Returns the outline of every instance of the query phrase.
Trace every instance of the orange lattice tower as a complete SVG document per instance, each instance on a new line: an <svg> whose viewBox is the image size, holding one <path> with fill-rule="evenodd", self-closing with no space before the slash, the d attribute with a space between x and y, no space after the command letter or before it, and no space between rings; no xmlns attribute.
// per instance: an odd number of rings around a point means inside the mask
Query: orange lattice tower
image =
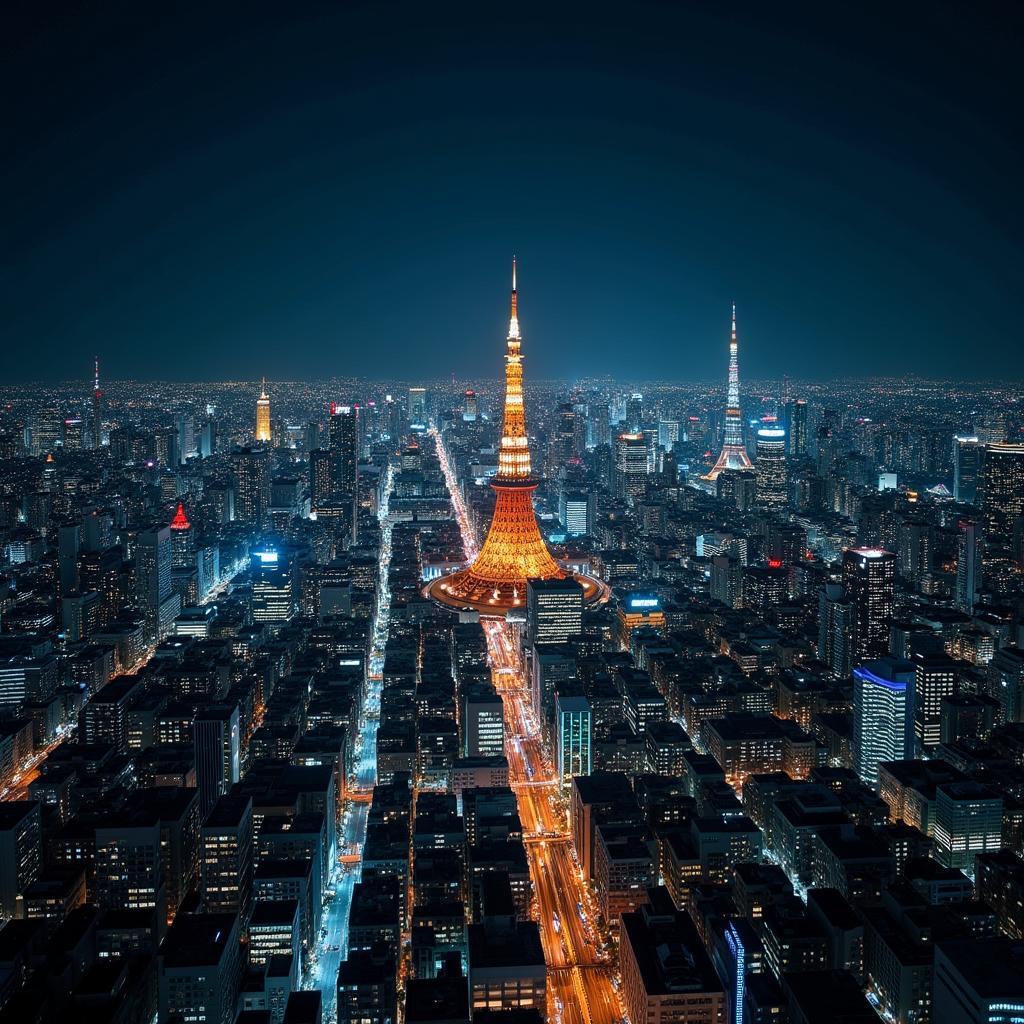
<svg viewBox="0 0 1024 1024"><path fill-rule="evenodd" d="M484 615L504 616L508 610L525 604L528 579L563 578L572 574L553 559L541 536L533 506L533 494L539 482L533 477L524 415L521 340L517 311L516 264L513 257L511 307L506 357L506 390L498 471L490 483L496 494L496 504L488 535L480 552L470 566L433 582L427 589L431 597L447 606L459 608L470 607ZM604 593L603 585L588 577L578 576L587 600L593 600Z"/></svg>

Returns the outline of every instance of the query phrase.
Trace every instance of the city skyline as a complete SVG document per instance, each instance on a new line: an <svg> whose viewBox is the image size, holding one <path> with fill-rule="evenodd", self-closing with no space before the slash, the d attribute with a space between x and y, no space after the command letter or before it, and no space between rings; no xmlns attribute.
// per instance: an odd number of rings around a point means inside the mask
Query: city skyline
<svg viewBox="0 0 1024 1024"><path fill-rule="evenodd" d="M1024 14L972 6L716 5L649 0L614 8L336 3L153 8L117 1L63 10L16 4L4 21L9 153L0 174L0 530L0 1024L961 1024L1023 1024L1024 1012L1024 385L1014 297L1022 292L1019 97Z"/></svg>

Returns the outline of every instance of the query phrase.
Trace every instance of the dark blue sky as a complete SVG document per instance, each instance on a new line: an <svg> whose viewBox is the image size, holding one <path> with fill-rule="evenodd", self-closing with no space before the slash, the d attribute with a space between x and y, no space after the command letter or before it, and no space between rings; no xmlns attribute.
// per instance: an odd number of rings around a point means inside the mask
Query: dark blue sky
<svg viewBox="0 0 1024 1024"><path fill-rule="evenodd" d="M738 303L743 374L827 378L853 372L984 378L1024 376L1018 310L1022 289L1021 17L1010 5L654 4L587 5L303 4L152 12L152 4L108 5L86 17L27 2L3 14L3 84L8 101L0 172L0 381L87 377L96 350L109 377L174 378L489 375L499 373L510 254L520 255L521 313L531 376L595 374L692 380L723 377L729 302Z"/></svg>

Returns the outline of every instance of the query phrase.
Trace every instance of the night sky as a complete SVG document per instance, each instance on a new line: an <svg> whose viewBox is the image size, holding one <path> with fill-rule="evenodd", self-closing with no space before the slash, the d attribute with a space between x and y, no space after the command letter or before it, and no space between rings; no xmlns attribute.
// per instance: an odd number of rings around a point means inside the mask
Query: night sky
<svg viewBox="0 0 1024 1024"><path fill-rule="evenodd" d="M641 4L601 5L295 4L196 7L80 4L78 14L32 2L5 5L0 26L5 104L0 172L0 382L88 377L97 351L109 377L150 379L309 378L339 374L378 377L496 376L500 372L511 253L520 256L520 310L531 377L592 375L680 380L725 378L729 302L738 302L743 375L827 378L851 374L1024 378L1019 307L1023 289L1021 15L1009 4Z"/></svg>

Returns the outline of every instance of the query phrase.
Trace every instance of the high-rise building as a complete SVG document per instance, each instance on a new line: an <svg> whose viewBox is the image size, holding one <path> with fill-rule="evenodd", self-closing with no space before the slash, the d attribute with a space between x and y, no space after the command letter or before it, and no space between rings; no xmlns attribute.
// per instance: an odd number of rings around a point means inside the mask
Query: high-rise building
<svg viewBox="0 0 1024 1024"><path fill-rule="evenodd" d="M287 556L275 550L270 549L253 552L251 565L252 585L250 608L252 622L280 625L291 619L296 610L296 589L292 562Z"/></svg>
<svg viewBox="0 0 1024 1024"><path fill-rule="evenodd" d="M270 411L270 402L266 390L264 377L259 398L256 403L255 430L255 442L260 443L270 442L272 438Z"/></svg>
<svg viewBox="0 0 1024 1024"><path fill-rule="evenodd" d="M786 457L786 431L777 427L765 427L757 431L756 456L756 489L757 502L761 507L771 511L781 511L788 505L788 477Z"/></svg>
<svg viewBox="0 0 1024 1024"><path fill-rule="evenodd" d="M843 680L851 674L855 656L855 638L856 608L853 602L845 593L842 585L835 583L825 583L819 597L819 627L818 658L827 665L832 676Z"/></svg>
<svg viewBox="0 0 1024 1024"><path fill-rule="evenodd" d="M714 481L723 470L745 470L753 468L744 444L739 383L738 358L738 344L735 303L733 304L729 350L729 363L724 442L722 450L715 465L705 478Z"/></svg>
<svg viewBox="0 0 1024 1024"><path fill-rule="evenodd" d="M981 480L984 452L984 445L976 435L956 435L953 440L954 497L957 502L974 503L977 497L979 484Z"/></svg>
<svg viewBox="0 0 1024 1024"><path fill-rule="evenodd" d="M159 957L159 1000L158 1019L203 1022L207 1024L233 1024L243 971L239 916L231 914L179 914L161 943Z"/></svg>
<svg viewBox="0 0 1024 1024"><path fill-rule="evenodd" d="M712 599L732 608L740 608L743 602L743 565L739 559L731 555L721 554L711 558L711 568L710 593Z"/></svg>
<svg viewBox="0 0 1024 1024"><path fill-rule="evenodd" d="M95 831L96 860L94 865L95 879L90 891L95 902L104 910L152 910L159 921L165 920L166 908L160 817L155 805L145 808L140 806L107 817Z"/></svg>
<svg viewBox="0 0 1024 1024"><path fill-rule="evenodd" d="M251 907L254 859L253 811L252 798L247 795L225 795L218 799L202 824L200 840L200 864L201 894L205 910L210 913L237 913L242 921L246 921Z"/></svg>
<svg viewBox="0 0 1024 1024"><path fill-rule="evenodd" d="M896 556L891 552L876 548L850 548L843 553L842 574L844 589L854 608L854 660L866 660L887 654L889 650L889 631L894 609Z"/></svg>
<svg viewBox="0 0 1024 1024"><path fill-rule="evenodd" d="M592 737L593 727L591 707L586 697L581 695L564 695L556 690L555 708L556 775L561 788L566 790L574 776L592 774Z"/></svg>
<svg viewBox="0 0 1024 1024"><path fill-rule="evenodd" d="M802 399L791 400L786 405L787 437L787 453L795 459L800 459L808 454L808 438L807 403Z"/></svg>
<svg viewBox="0 0 1024 1024"><path fill-rule="evenodd" d="M676 442L680 440L680 424L678 420L661 419L658 424L658 443L666 452L671 451Z"/></svg>
<svg viewBox="0 0 1024 1024"><path fill-rule="evenodd" d="M977 522L970 520L961 520L958 525L955 603L957 608L968 614L972 613L982 585L982 546Z"/></svg>
<svg viewBox="0 0 1024 1024"><path fill-rule="evenodd" d="M64 417L59 408L53 407L45 407L36 411L35 424L32 434L32 449L35 454L44 455L52 454L63 444L64 436Z"/></svg>
<svg viewBox="0 0 1024 1024"><path fill-rule="evenodd" d="M706 951L705 946L689 914L675 907L666 888L649 889L649 903L621 915L620 944L621 993L623 1008L630 1021L654 1024L724 1024L727 1010L726 994Z"/></svg>
<svg viewBox="0 0 1024 1024"><path fill-rule="evenodd" d="M59 589L58 593L62 596L76 592L79 588L79 556L81 548L82 522L61 524L58 529L58 579Z"/></svg>
<svg viewBox="0 0 1024 1024"><path fill-rule="evenodd" d="M466 757L492 757L504 755L504 707L502 699L491 683L471 683L462 690L459 723L462 736L462 754Z"/></svg>
<svg viewBox="0 0 1024 1024"><path fill-rule="evenodd" d="M568 577L562 579L530 580L527 584L526 629L529 646L564 643L571 637L583 632L584 587L574 578Z"/></svg>
<svg viewBox="0 0 1024 1024"><path fill-rule="evenodd" d="M177 440L176 451L178 462L184 465L189 458L197 454L194 416L190 413L182 413L176 417L175 426Z"/></svg>
<svg viewBox="0 0 1024 1024"><path fill-rule="evenodd" d="M571 575L554 561L541 535L532 503L537 481L533 476L523 403L521 338L517 310L516 269L513 259L513 282L506 359L506 393L497 473L490 481L496 495L496 503L487 537L479 553L469 567L436 580L430 585L429 594L439 602L453 608L470 607L485 615L504 616L508 610L525 604L527 580L563 578ZM579 577L587 601L597 599L603 592L598 582L589 577Z"/></svg>
<svg viewBox="0 0 1024 1024"><path fill-rule="evenodd" d="M193 566L195 553L194 531L185 512L183 503L179 502L176 512L170 524L172 551L172 567L177 568L184 568Z"/></svg>
<svg viewBox="0 0 1024 1024"><path fill-rule="evenodd" d="M352 539L355 540L358 523L357 509L358 501L360 437L360 411L358 406L338 405L332 403L329 427L329 438L331 457L331 484L333 497L344 502L346 509L350 510Z"/></svg>
<svg viewBox="0 0 1024 1024"><path fill-rule="evenodd" d="M139 609L143 613L147 637L150 642L159 642L171 633L174 621L180 610L180 596L171 592L171 573L173 558L171 531L168 526L147 529L138 535L135 564L136 598Z"/></svg>
<svg viewBox="0 0 1024 1024"><path fill-rule="evenodd" d="M218 799L229 791L232 785L239 781L241 757L239 707L235 705L210 705L197 714L193 728L196 768L196 784L199 791L200 813L204 819Z"/></svg>
<svg viewBox="0 0 1024 1024"><path fill-rule="evenodd" d="M332 464L333 458L331 452L326 449L316 449L311 451L309 456L310 478L310 495L312 510L317 511L326 503L332 500L333 493L332 472Z"/></svg>
<svg viewBox="0 0 1024 1024"><path fill-rule="evenodd" d="M956 662L945 654L925 655L918 653L912 659L915 670L914 699L914 731L919 754L927 752L938 746L941 741L942 701L956 693L957 673Z"/></svg>
<svg viewBox="0 0 1024 1024"><path fill-rule="evenodd" d="M976 854L1002 849L1003 795L994 789L972 780L939 783L935 789L934 831L935 857L943 866L965 871L973 876Z"/></svg>
<svg viewBox="0 0 1024 1024"><path fill-rule="evenodd" d="M91 435L92 447L99 448L103 443L103 394L100 387L99 355L94 357L94 385L92 393L92 412Z"/></svg>
<svg viewBox="0 0 1024 1024"><path fill-rule="evenodd" d="M428 425L427 402L427 390L422 387L410 387L408 393L408 422L411 429L418 430L425 430Z"/></svg>
<svg viewBox="0 0 1024 1024"><path fill-rule="evenodd" d="M854 692L854 752L855 768L864 784L874 787L878 786L878 766L880 762L910 759L914 756L914 695L915 667L910 662L889 657L870 662L853 670Z"/></svg>
<svg viewBox="0 0 1024 1024"><path fill-rule="evenodd" d="M27 800L14 800L0 803L0 917L7 921L18 915L18 898L40 873L43 859L42 844L41 808L39 802Z"/></svg>
<svg viewBox="0 0 1024 1024"><path fill-rule="evenodd" d="M984 458L982 512L986 543L1008 547L1012 544L1015 524L1024 513L1024 443L999 442L986 445Z"/></svg>
<svg viewBox="0 0 1024 1024"><path fill-rule="evenodd" d="M973 935L969 938L941 940L935 943L934 964L934 983L931 1020L936 1024L1013 1024L1024 1015L1024 996L1021 992L1020 967L1024 952L1024 942L1004 937L979 937Z"/></svg>
<svg viewBox="0 0 1024 1024"><path fill-rule="evenodd" d="M643 427L643 395L639 393L633 392L626 401L626 410L625 427L628 432L637 433L641 432Z"/></svg>
<svg viewBox="0 0 1024 1024"><path fill-rule="evenodd" d="M235 480L235 518L238 522L261 529L266 523L270 501L270 467L268 450L260 448L241 448L232 454L232 464Z"/></svg>
<svg viewBox="0 0 1024 1024"><path fill-rule="evenodd" d="M464 422L475 422L478 417L478 404L476 392L470 388L465 390L463 403L462 418Z"/></svg>
<svg viewBox="0 0 1024 1024"><path fill-rule="evenodd" d="M646 490L650 469L647 439L643 433L628 432L619 434L615 439L614 452L614 491L620 498L636 500L642 497Z"/></svg>
<svg viewBox="0 0 1024 1024"><path fill-rule="evenodd" d="M594 497L590 491L572 489L567 486L562 486L559 493L559 518L563 528L568 536L584 536L589 534L593 528Z"/></svg>

